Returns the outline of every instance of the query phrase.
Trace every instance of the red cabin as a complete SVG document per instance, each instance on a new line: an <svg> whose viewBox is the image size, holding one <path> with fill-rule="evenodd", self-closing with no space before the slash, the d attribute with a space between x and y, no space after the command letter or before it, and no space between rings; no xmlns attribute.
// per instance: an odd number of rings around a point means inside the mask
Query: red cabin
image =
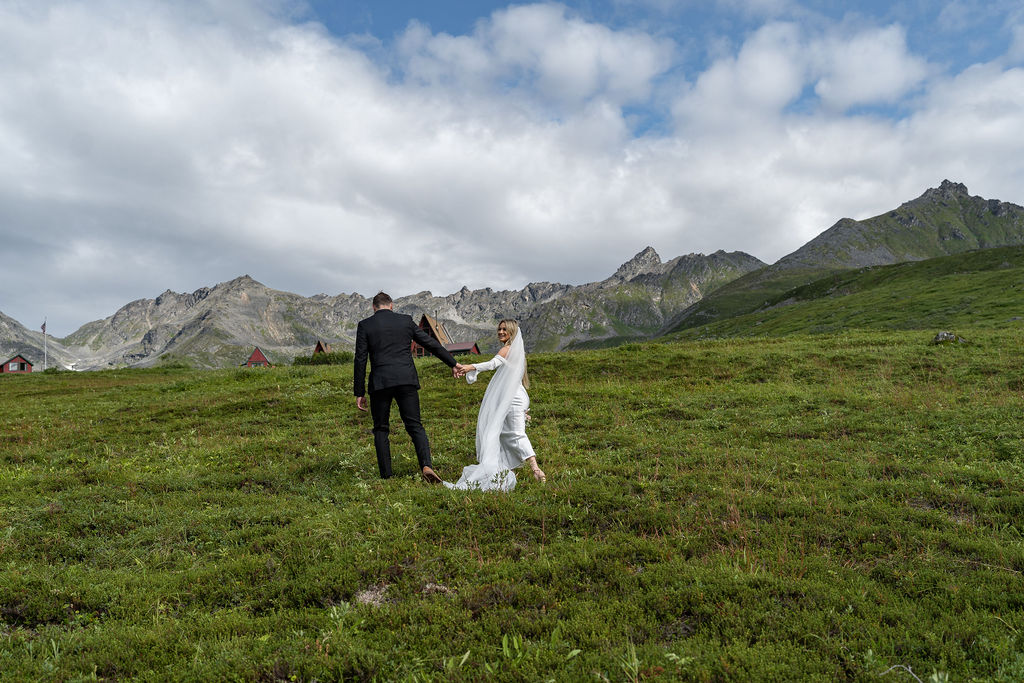
<svg viewBox="0 0 1024 683"><path fill-rule="evenodd" d="M454 355L465 354L480 354L479 348L475 342L453 342L443 323L424 313L419 324L419 328L424 330L428 335L435 339L447 350ZM414 357L422 357L431 354L424 348L415 342L411 343L411 351Z"/></svg>
<svg viewBox="0 0 1024 683"><path fill-rule="evenodd" d="M268 359L258 346L256 347L246 362L245 362L240 365L247 367L272 367Z"/></svg>
<svg viewBox="0 0 1024 683"><path fill-rule="evenodd" d="M331 353L331 349L330 345L318 339L311 355L315 355L319 353Z"/></svg>
<svg viewBox="0 0 1024 683"><path fill-rule="evenodd" d="M17 355L12 358L4 362L2 366L0 366L0 373L12 373L23 374L32 372L33 364L28 361L21 355Z"/></svg>
<svg viewBox="0 0 1024 683"><path fill-rule="evenodd" d="M421 319L418 327L424 331L430 336L436 340L443 346L449 345L452 341L447 331L442 323L428 315L424 314ZM427 350L415 342L411 342L411 352L414 357L421 357L431 355Z"/></svg>
<svg viewBox="0 0 1024 683"><path fill-rule="evenodd" d="M475 342L461 342L457 343L445 344L445 348L454 356L464 354L480 354L480 350Z"/></svg>

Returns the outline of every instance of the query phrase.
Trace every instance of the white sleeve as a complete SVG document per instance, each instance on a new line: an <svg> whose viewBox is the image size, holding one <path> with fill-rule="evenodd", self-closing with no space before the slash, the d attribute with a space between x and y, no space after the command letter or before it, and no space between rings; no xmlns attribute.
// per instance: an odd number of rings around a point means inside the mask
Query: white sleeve
<svg viewBox="0 0 1024 683"><path fill-rule="evenodd" d="M493 370L505 364L506 360L501 355L497 355L489 361L473 364L475 368L474 370L470 371L465 375L467 383L472 384L477 380L478 373L482 371L488 371Z"/></svg>

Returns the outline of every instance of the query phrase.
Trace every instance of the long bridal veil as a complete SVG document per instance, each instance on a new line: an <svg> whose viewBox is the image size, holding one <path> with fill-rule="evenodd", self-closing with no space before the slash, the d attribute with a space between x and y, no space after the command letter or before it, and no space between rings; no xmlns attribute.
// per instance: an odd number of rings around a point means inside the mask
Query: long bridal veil
<svg viewBox="0 0 1024 683"><path fill-rule="evenodd" d="M444 482L449 488L511 491L515 487L517 480L512 468L518 465L518 461L510 462L500 447L500 434L507 413L523 379L526 363L522 327L511 341L509 352L504 363L496 371L488 385L481 403L477 422L476 441L477 464L465 467L460 478L455 484Z"/></svg>

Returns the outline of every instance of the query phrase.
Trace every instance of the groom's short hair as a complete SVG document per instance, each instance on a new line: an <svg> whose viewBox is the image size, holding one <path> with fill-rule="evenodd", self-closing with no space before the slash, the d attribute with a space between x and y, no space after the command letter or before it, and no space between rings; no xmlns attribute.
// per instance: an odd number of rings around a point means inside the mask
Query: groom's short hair
<svg viewBox="0 0 1024 683"><path fill-rule="evenodd" d="M392 298L387 293L380 291L373 297L372 302L373 309L376 310L387 306L393 303Z"/></svg>

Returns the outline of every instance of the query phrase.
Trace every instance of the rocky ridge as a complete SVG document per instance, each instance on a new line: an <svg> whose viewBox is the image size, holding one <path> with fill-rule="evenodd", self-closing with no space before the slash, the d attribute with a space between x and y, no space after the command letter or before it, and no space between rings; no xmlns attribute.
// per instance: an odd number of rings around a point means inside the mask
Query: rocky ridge
<svg viewBox="0 0 1024 683"><path fill-rule="evenodd" d="M991 247L1024 244L1024 207L1007 202L970 195L965 184L944 180L939 187L926 190L922 195L889 212L861 221L845 218L772 266L773 270L796 268L856 268L920 260Z"/></svg>
<svg viewBox="0 0 1024 683"><path fill-rule="evenodd" d="M209 368L239 365L257 345L276 363L286 363L299 354L307 354L319 338L338 348L353 348L356 323L371 312L370 300L358 294L304 296L271 289L247 275L190 293L165 292L155 298L130 302L106 319L88 323L66 338L50 340L63 367L84 370L131 366L145 367L173 362ZM478 341L485 350L494 347L493 330L498 319L511 316L521 320L530 350L556 350L581 342L626 337L642 337L657 329L669 317L719 285L765 264L744 253L689 254L664 262L649 246L624 264L607 280L578 286L544 282L530 284L520 290L467 289L441 297L426 291L396 299L395 310L418 318L425 312L441 320L457 341ZM0 335L0 350L9 348L41 356L42 338L11 319L10 332Z"/></svg>
<svg viewBox="0 0 1024 683"><path fill-rule="evenodd" d="M396 299L396 310L418 317L425 312L442 320L456 341L478 341L485 350L494 349L493 330L497 320L510 315L522 321L530 350L551 350L618 343L630 339L646 338L769 307L786 305L788 291L831 272L949 255L977 249L1024 244L1024 208L1014 204L970 195L963 184L946 181L890 212L862 221L843 219L802 247L770 266L743 252L683 255L664 262L651 247L642 250L604 280L577 286L546 282L529 284L521 290L463 289L443 297L424 292ZM153 365L178 361L197 367L222 367L239 364L258 345L277 363L288 362L296 355L308 353L318 338L351 349L357 321L369 314L370 300L357 294L303 296L271 289L246 275L229 282L183 294L166 291L155 299L132 301L107 319L89 323L65 339L51 340L50 355L63 366L84 369ZM33 362L42 356L42 333L27 330L16 321L0 314L0 356L27 352Z"/></svg>

